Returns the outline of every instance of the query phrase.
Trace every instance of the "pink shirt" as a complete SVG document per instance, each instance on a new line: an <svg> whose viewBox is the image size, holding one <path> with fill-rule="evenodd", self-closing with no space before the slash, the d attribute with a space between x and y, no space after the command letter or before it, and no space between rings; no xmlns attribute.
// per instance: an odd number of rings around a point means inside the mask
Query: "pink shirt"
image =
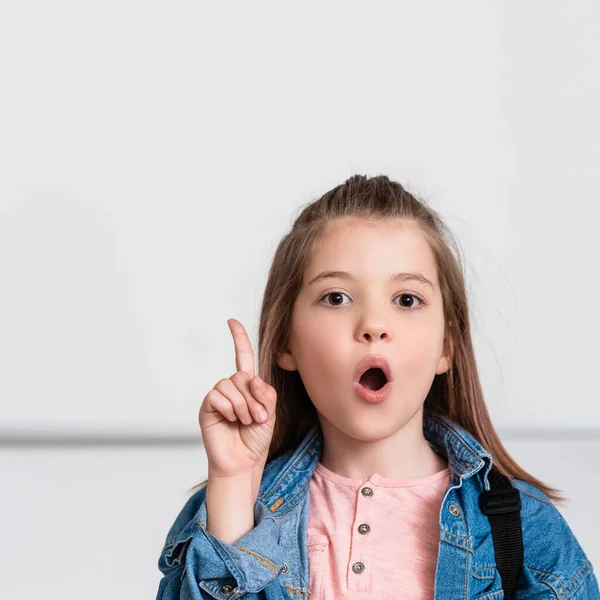
<svg viewBox="0 0 600 600"><path fill-rule="evenodd" d="M443 497L451 479L449 467L424 478L395 480L387 479L377 474L357 480L347 478L330 471L318 462L309 487L310 506L308 528L309 576L310 600L369 599L390 599L431 600L433 597L439 538L439 514Z"/></svg>

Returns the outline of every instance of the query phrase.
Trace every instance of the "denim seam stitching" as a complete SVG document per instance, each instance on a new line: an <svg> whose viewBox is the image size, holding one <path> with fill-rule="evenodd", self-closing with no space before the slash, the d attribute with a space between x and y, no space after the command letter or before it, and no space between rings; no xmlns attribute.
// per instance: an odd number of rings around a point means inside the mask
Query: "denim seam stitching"
<svg viewBox="0 0 600 600"><path fill-rule="evenodd" d="M558 598L567 598L566 591L563 583L558 577L551 573L545 572L530 566L529 567L530 570L540 574L549 576L553 581L544 577L537 577L538 580L550 586L553 590ZM557 581L562 591L563 592L559 592L553 583Z"/></svg>
<svg viewBox="0 0 600 600"><path fill-rule="evenodd" d="M306 482L287 502L285 502L276 509L278 513L283 505L286 507L286 511L276 517L279 519L286 517L289 513L291 511L305 498L305 495L299 498L296 503L290 506L289 505L293 500L299 496L308 486L310 482Z"/></svg>
<svg viewBox="0 0 600 600"><path fill-rule="evenodd" d="M441 528L441 532L449 535L464 541L465 542L469 545L472 545L472 542L470 538L461 536L450 531L444 528Z"/></svg>
<svg viewBox="0 0 600 600"><path fill-rule="evenodd" d="M581 566L575 574L567 583L565 587L568 588L575 586L574 588L569 595L572 595L576 590L580 586L587 576L592 570L592 566L589 560L585 560ZM578 585L574 586L578 577L582 578ZM589 567L585 573L579 574L583 571L584 567Z"/></svg>
<svg viewBox="0 0 600 600"><path fill-rule="evenodd" d="M290 594L294 596L299 595L308 597L311 593L309 588L306 588L298 586L294 586L290 584L284 584L283 586Z"/></svg>
<svg viewBox="0 0 600 600"><path fill-rule="evenodd" d="M479 567L473 563L474 572L471 574L477 579L483 580L486 579L495 579L496 567ZM491 571L491 573L487 575L477 573L476 571Z"/></svg>
<svg viewBox="0 0 600 600"><path fill-rule="evenodd" d="M271 561L265 557L249 549L240 546L236 546L236 548L242 551L246 552L251 555L258 559L259 563L268 568L277 574L279 573L279 568Z"/></svg>
<svg viewBox="0 0 600 600"><path fill-rule="evenodd" d="M484 600L493 596L499 595L499 594L503 593L503 590L499 590L494 592L488 593L482 596L478 596L477 599L478 600Z"/></svg>
<svg viewBox="0 0 600 600"><path fill-rule="evenodd" d="M439 538L445 542L451 545L464 549L473 554L473 552L472 548L463 545L456 542L454 542L443 537Z"/></svg>
<svg viewBox="0 0 600 600"><path fill-rule="evenodd" d="M566 584L557 576L552 573L549 573L532 567L528 567L533 571L547 576L557 581L562 589L562 593L559 595L557 591L557 596L560 597L568 598L573 595L585 579L585 578L592 570L592 566L589 560L586 560ZM581 581L578 585L574 586L577 577L581 577ZM538 578L549 585L552 584L544 578ZM587 571L581 575L580 574L585 567L589 567ZM574 588L569 591L572 586Z"/></svg>
<svg viewBox="0 0 600 600"><path fill-rule="evenodd" d="M464 584L463 589L464 591L463 596L464 600L468 599L467 598L467 594L468 574L469 570L468 567L469 561L469 557L468 552L465 552L465 559L464 580Z"/></svg>

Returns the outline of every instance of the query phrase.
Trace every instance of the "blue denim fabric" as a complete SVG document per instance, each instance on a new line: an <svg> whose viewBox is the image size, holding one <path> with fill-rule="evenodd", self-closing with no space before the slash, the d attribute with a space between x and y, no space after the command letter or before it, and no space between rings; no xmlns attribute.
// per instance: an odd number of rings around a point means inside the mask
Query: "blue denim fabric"
<svg viewBox="0 0 600 600"><path fill-rule="evenodd" d="M309 481L321 455L322 439L321 429L317 424L305 437L297 448L266 464L254 511L255 527L233 544L224 543L206 530L206 488L202 488L188 499L168 532L158 563L163 576L159 584L157 600L259 599L264 600L301 599L310 597L307 534L309 507ZM443 499L439 516L440 539L435 577L434 600L503 600L501 577L496 565L489 519L480 511L478 500L479 494L490 489L488 474L492 464L491 456L466 430L444 417L432 416L425 413L423 421L424 436L432 449L448 460L451 478ZM564 518L548 497L536 488L516 478L512 483L520 492L524 554L523 569L517 587L515 600L551 599L600 600L600 592L593 567ZM396 598L394 590L390 590L389 598ZM313 594L310 600L320 600Z"/></svg>

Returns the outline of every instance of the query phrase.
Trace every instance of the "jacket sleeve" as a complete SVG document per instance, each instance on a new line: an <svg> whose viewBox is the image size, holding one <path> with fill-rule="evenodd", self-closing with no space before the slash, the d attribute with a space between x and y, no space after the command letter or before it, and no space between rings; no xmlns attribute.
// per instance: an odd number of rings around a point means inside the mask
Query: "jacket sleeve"
<svg viewBox="0 0 600 600"><path fill-rule="evenodd" d="M534 498L533 503L527 498L524 504L521 518L524 543L524 565L537 585L542 585L546 593L551 592L551 597L573 600L600 600L600 593L593 565L563 514L546 494L522 480L515 480L526 493Z"/></svg>
<svg viewBox="0 0 600 600"><path fill-rule="evenodd" d="M590 566L590 571L586 576L581 586L577 590L573 597L573 600L600 600L600 591L598 582L594 571Z"/></svg>
<svg viewBox="0 0 600 600"><path fill-rule="evenodd" d="M225 543L206 530L206 488L204 487L190 497L175 520L168 533L158 561L158 568L164 576L160 581L156 600L194 600L238 598L248 592L258 592L276 578L283 566L283 547L280 543L280 526L263 502L257 499L254 509L255 527L233 544Z"/></svg>

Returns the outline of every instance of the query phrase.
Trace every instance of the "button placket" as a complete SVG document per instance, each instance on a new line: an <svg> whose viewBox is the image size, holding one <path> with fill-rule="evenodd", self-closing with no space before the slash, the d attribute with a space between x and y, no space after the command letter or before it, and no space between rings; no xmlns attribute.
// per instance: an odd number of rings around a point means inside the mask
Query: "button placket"
<svg viewBox="0 0 600 600"><path fill-rule="evenodd" d="M351 538L351 552L348 565L348 589L355 591L368 591L370 587L371 575L369 570L372 564L372 551L373 545L372 532L372 524L375 513L376 501L374 497L376 490L368 483L362 487L357 495L356 513Z"/></svg>

